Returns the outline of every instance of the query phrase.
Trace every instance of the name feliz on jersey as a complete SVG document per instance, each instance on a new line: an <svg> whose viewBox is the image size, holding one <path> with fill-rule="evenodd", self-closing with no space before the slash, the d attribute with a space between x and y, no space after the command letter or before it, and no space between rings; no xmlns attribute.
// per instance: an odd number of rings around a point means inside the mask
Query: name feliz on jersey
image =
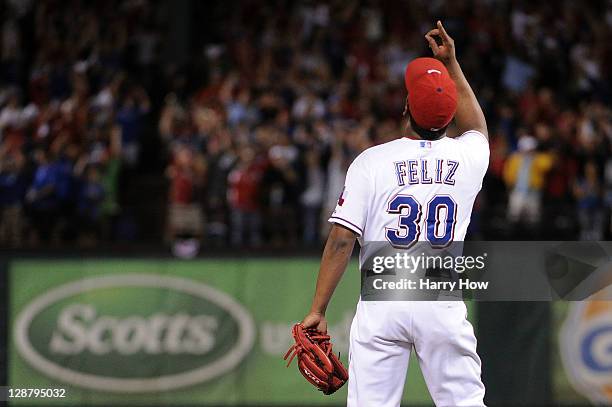
<svg viewBox="0 0 612 407"><path fill-rule="evenodd" d="M460 162L447 159L437 159L433 160L421 159L410 159L406 160L393 162L397 179L398 186L421 184L438 184L455 185L455 181L454 177Z"/></svg>

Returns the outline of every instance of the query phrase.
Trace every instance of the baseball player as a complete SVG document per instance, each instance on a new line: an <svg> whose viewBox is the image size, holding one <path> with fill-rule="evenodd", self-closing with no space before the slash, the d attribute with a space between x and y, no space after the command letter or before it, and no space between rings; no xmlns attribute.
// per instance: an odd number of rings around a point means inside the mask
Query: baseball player
<svg viewBox="0 0 612 407"><path fill-rule="evenodd" d="M424 35L435 58L417 58L407 66L405 80L408 94L405 115L409 119L407 129L415 139L405 137L367 149L354 160L347 172L344 191L329 221L333 224L324 251L311 310L301 323L305 326L327 331L325 313L330 299L347 266L356 238L363 246L364 242L387 241L395 247L409 247L416 241L428 242L434 247L441 247L453 241L462 241L466 234L474 201L488 166L489 152L487 129L484 115L475 96L456 59L453 41L438 20L436 27ZM411 351L415 351L431 396L437 406L482 406L485 390L481 377L481 363L476 351L476 339L471 324L466 320L467 310L463 301L360 301L350 331L349 379L347 406L352 407L396 407L400 405ZM449 139L445 130L454 117L459 136ZM359 260L364 262L363 248Z"/></svg>

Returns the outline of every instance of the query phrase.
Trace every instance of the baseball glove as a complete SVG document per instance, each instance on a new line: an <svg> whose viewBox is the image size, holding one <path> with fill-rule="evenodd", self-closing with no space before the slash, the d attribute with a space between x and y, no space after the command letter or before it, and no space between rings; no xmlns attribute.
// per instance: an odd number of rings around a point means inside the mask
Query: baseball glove
<svg viewBox="0 0 612 407"><path fill-rule="evenodd" d="M296 343L291 346L285 355L283 360L288 360L287 367L291 364L292 360L297 356L298 369L303 376L312 384L328 396L341 388L348 379L348 373L338 357L333 353L329 335L323 333L313 328L304 328L302 324L295 324L292 329L292 334Z"/></svg>

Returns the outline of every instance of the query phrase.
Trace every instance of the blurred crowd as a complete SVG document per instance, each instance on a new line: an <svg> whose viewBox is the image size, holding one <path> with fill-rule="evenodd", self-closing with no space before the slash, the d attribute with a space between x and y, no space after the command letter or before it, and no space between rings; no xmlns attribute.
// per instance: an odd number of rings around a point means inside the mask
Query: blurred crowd
<svg viewBox="0 0 612 407"><path fill-rule="evenodd" d="M119 184L132 172L158 174L159 182L167 182L167 210L154 221L161 223L159 240L194 238L208 245L261 246L317 245L326 234L326 221L342 189L345 172L352 159L367 147L405 135L403 74L407 61L429 53L423 35L439 17L455 40L459 59L486 113L491 142L491 164L474 211L470 235L476 238L602 239L611 237L612 171L612 42L612 2L474 0L470 1L245 1L191 6L190 55L180 63L162 55L168 29L163 14L146 1L70 2L39 1L28 13L35 19L31 37L24 34L16 5L3 14L0 96L0 196L1 202L0 245L45 239L114 239L123 204L137 208L151 204L144 194L134 193L126 203ZM163 166L142 168L140 151L156 139L164 153Z"/></svg>
<svg viewBox="0 0 612 407"><path fill-rule="evenodd" d="M121 4L49 1L31 2L4 3L1 38L0 85L0 245L16 247L48 245L75 242L87 245L95 244L100 239L111 239L120 208L119 196L120 176L138 165L141 133L150 108L149 96L143 85L133 78L136 72L154 62L156 35L150 34L147 8L137 3L125 2Z"/></svg>

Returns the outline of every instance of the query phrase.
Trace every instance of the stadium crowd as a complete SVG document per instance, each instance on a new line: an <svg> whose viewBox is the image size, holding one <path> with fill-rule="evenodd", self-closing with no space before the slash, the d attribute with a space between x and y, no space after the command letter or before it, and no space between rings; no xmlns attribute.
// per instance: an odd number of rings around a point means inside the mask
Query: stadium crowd
<svg viewBox="0 0 612 407"><path fill-rule="evenodd" d="M205 12L217 18L205 28L210 35L193 42L193 56L181 66L163 56L168 47L164 16L147 1L71 2L39 1L29 7L5 6L1 44L0 121L0 245L19 245L44 241L92 241L117 238L117 219L125 203L135 208L150 204L133 193L128 203L119 184L131 174L151 172L168 184L167 213L157 217L164 228L158 239L199 238L211 245L317 245L325 235L326 221L342 189L344 173L353 158L367 147L405 135L403 74L407 61L429 53L422 34L440 17L457 43L458 57L487 115L491 148L490 167L474 212L471 236L486 238L527 237L588 240L610 238L612 195L612 43L612 2L475 0L462 2L420 1L248 1L212 5L206 11L194 6L192 17L196 22ZM142 167L140 150L158 138L166 156L165 168ZM190 35L197 37L199 28L196 23Z"/></svg>

